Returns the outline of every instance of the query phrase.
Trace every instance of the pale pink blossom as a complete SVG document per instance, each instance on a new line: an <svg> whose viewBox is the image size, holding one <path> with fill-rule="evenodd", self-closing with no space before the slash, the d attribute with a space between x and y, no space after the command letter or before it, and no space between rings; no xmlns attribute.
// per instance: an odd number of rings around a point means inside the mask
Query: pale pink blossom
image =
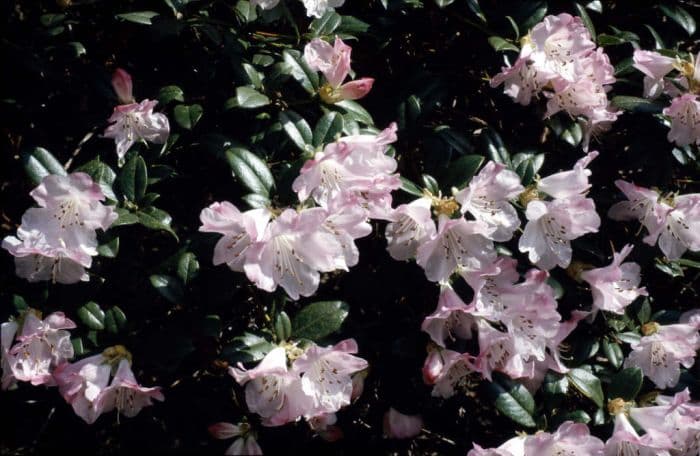
<svg viewBox="0 0 700 456"><path fill-rule="evenodd" d="M319 437L328 442L334 442L344 437L341 427L336 426L337 416L335 413L324 413L306 419L309 426Z"/></svg>
<svg viewBox="0 0 700 456"><path fill-rule="evenodd" d="M516 339L511 333L500 331L484 320L478 320L478 336L480 352L475 362L475 370L479 372L490 381L495 370L501 372L512 378L534 377L535 360L531 358L530 353L517 345Z"/></svg>
<svg viewBox="0 0 700 456"><path fill-rule="evenodd" d="M525 455L550 456L561 455L592 456L604 456L604 445L602 441L596 437L592 436L587 426L582 423L575 423L571 421L567 421L560 425L556 432L552 434L545 432L538 433L527 437L524 444Z"/></svg>
<svg viewBox="0 0 700 456"><path fill-rule="evenodd" d="M625 367L639 367L645 375L661 389L673 387L678 383L680 375L680 365L689 368L694 364L696 352L700 347L700 335L698 331L698 327L693 324L685 324L659 325L655 323L649 323L646 325L652 325L648 335L644 336L637 342L631 344L632 351L624 363Z"/></svg>
<svg viewBox="0 0 700 456"><path fill-rule="evenodd" d="M518 436L513 438L512 438L496 448L487 448L485 449L477 444L474 444L474 448L468 452L467 456L526 456L524 446L525 440L529 437L523 436Z"/></svg>
<svg viewBox="0 0 700 456"><path fill-rule="evenodd" d="M640 50L635 50L633 54L633 66L644 74L644 96L650 98L655 98L663 93L666 85L664 80L665 76L673 70L676 59L662 55L656 52Z"/></svg>
<svg viewBox="0 0 700 456"><path fill-rule="evenodd" d="M415 257L418 247L435 235L436 227L431 215L431 200L427 198L419 198L410 203L398 206L390 215L391 222L386 225L385 236L388 244L387 248L392 258L401 261Z"/></svg>
<svg viewBox="0 0 700 456"><path fill-rule="evenodd" d="M302 0L307 12L307 17L314 17L319 18L323 16L327 11L332 9L337 8L343 5L345 0Z"/></svg>
<svg viewBox="0 0 700 456"><path fill-rule="evenodd" d="M592 160L596 158L599 154L596 150L588 153L582 158L577 161L572 170L556 173L541 179L537 185L537 189L557 199L569 198L579 196L587 192L590 188L589 177L591 176L591 172L588 167Z"/></svg>
<svg viewBox="0 0 700 456"><path fill-rule="evenodd" d="M658 244L660 249L668 259L673 260L680 258L687 250L695 252L700 251L700 194L687 194L673 197L673 209L667 213L664 227L660 234Z"/></svg>
<svg viewBox="0 0 700 456"><path fill-rule="evenodd" d="M228 447L224 454L227 455L263 455L262 450L257 442L255 435L251 430L247 423L240 423L237 425L225 422L220 422L212 425L207 429L213 438L225 440L235 438L234 442Z"/></svg>
<svg viewBox="0 0 700 456"><path fill-rule="evenodd" d="M615 185L624 193L628 200L616 203L609 210L608 215L611 219L620 221L629 220L638 220L647 230L649 234L644 238L644 242L650 245L654 245L664 228L668 212L673 209L669 205L662 201L659 194L655 191L647 188L641 187L623 180L616 180Z"/></svg>
<svg viewBox="0 0 700 456"><path fill-rule="evenodd" d="M597 232L600 225L600 219L595 209L594 200L581 196L547 201L536 200L529 203L526 209L526 216L528 220L523 233L519 240L519 250L528 253L529 260L534 264L543 269L548 270L558 266L565 268L570 264L572 253L570 241L576 239L584 234Z"/></svg>
<svg viewBox="0 0 700 456"><path fill-rule="evenodd" d="M214 249L213 264L217 265L225 263L232 270L242 272L245 263L247 250L252 243L260 241L263 237L271 215L267 209L254 209L241 213L231 202L216 202L201 211L200 218L202 225L198 230L202 232L212 232L222 234Z"/></svg>
<svg viewBox="0 0 700 456"><path fill-rule="evenodd" d="M474 291L473 301L470 305L473 309L472 314L492 321L500 320L504 313L508 311L508 305L512 300L504 299L504 295L512 291L513 287L520 277L516 269L517 260L506 257L500 257L492 263L480 269L468 270L463 269L458 272Z"/></svg>
<svg viewBox="0 0 700 456"><path fill-rule="evenodd" d="M369 211L360 205L357 198L350 198L349 200L341 202L336 200L331 203L327 212L327 216L322 226L326 231L333 235L343 251L344 263L349 267L356 265L359 260L359 251L354 240L368 236L372 231L372 226L368 223L369 215Z"/></svg>
<svg viewBox="0 0 700 456"><path fill-rule="evenodd" d="M160 387L144 387L138 384L132 371L128 360L122 359L119 364L115 374L109 386L103 389L95 401L95 407L102 413L106 413L116 409L118 414L128 417L134 417L145 407L153 405L152 400L164 401L164 397Z"/></svg>
<svg viewBox="0 0 700 456"><path fill-rule="evenodd" d="M112 124L105 129L104 137L114 139L118 157L122 161L131 146L137 142L151 142L157 144L164 144L169 136L170 128L167 116L161 113L154 113L153 110L158 101L145 99L138 103L125 104L116 106L108 121Z"/></svg>
<svg viewBox="0 0 700 456"><path fill-rule="evenodd" d="M472 335L472 328L475 323L474 318L470 313L472 309L464 303L457 293L452 288L448 283L441 284L441 291L435 312L425 318L421 326L422 330L430 335L431 339L441 347L445 347L445 341L448 339L454 340L455 336L464 339L471 339Z"/></svg>
<svg viewBox="0 0 700 456"><path fill-rule="evenodd" d="M66 330L76 328L75 323L64 316L63 312L54 312L42 320L31 310L25 313L20 327L16 327L15 344L5 351L11 342L12 326L5 327L7 331L3 335L3 384L11 385L14 380L18 381L29 382L34 385L44 384L50 386L55 385L52 373L56 366L73 357L74 352L70 339L70 333Z"/></svg>
<svg viewBox="0 0 700 456"><path fill-rule="evenodd" d="M371 90L374 80L370 78L364 78L342 84L351 71L350 65L352 48L343 42L340 38L336 37L333 47L321 38L315 38L304 47L304 59L310 69L322 72L327 81L328 85L321 89L321 96L324 101L333 103L343 100L352 100L362 98Z"/></svg>
<svg viewBox="0 0 700 456"><path fill-rule="evenodd" d="M444 367L444 357L441 349L437 348L429 348L429 351L422 368L422 375L424 383L428 385L434 385L437 380L440 376Z"/></svg>
<svg viewBox="0 0 700 456"><path fill-rule="evenodd" d="M420 415L406 415L399 412L392 407L390 407L386 413L385 411L383 422L383 432L385 437L395 439L408 439L419 435L423 426L423 421Z"/></svg>
<svg viewBox="0 0 700 456"><path fill-rule="evenodd" d="M433 397L438 397L447 398L451 397L456 393L456 389L461 387L467 379L470 374L476 372L474 365L474 357L467 353L463 354L447 349L440 349L430 354L426 362L431 359L431 364L430 369L434 371L430 373L428 379L432 381L433 388L431 393ZM426 369L424 365L424 380L426 377ZM440 368L439 373L434 375L438 367ZM435 361L438 356L439 362Z"/></svg>
<svg viewBox="0 0 700 456"><path fill-rule="evenodd" d="M605 444L605 456L635 455L640 456L670 456L669 450L673 448L673 444L670 438L665 434L654 429L648 429L644 435L640 436L624 413L618 413L615 418L615 422L612 436Z"/></svg>
<svg viewBox="0 0 700 456"><path fill-rule="evenodd" d="M98 354L73 363L63 363L56 368L53 374L61 395L72 407L75 413L83 419L86 423L91 424L95 422L103 410L97 407L97 399L102 391L108 386L111 372L111 366L102 354Z"/></svg>
<svg viewBox="0 0 700 456"><path fill-rule="evenodd" d="M535 98L550 81L551 75L544 71L540 71L535 67L529 64L527 58L519 57L513 65L509 67L503 67L501 72L492 78L490 82L491 87L495 88L502 84L504 85L504 93L512 98L516 102L522 105L529 105L534 96Z"/></svg>
<svg viewBox="0 0 700 456"><path fill-rule="evenodd" d="M347 339L333 346L321 347L313 343L306 350L303 355L295 360L292 366L293 373L301 374L301 384L303 392L312 399L313 408L306 412L306 416L314 416L320 413L333 413L350 404L353 387L351 375L367 368L368 364L365 360L354 355L358 349L355 339Z"/></svg>
<svg viewBox="0 0 700 456"><path fill-rule="evenodd" d="M250 411L259 415L263 418L263 426L277 426L296 421L298 419L313 407L312 398L302 390L301 380L298 374L292 372L288 369L285 348L279 347L269 352L255 368L247 370L239 363L238 368L230 367L229 372L239 385L245 385L245 391L246 403Z"/></svg>
<svg viewBox="0 0 700 456"><path fill-rule="evenodd" d="M19 325L14 321L3 322L0 328L0 348L1 350L0 355L2 374L0 385L1 390L6 390L16 386L16 380L12 371L12 366L10 363L10 359L9 351L15 338Z"/></svg>
<svg viewBox="0 0 700 456"><path fill-rule="evenodd" d="M132 91L133 87L132 79L129 73L119 67L115 71L112 77L112 86L121 104L130 104L135 102Z"/></svg>
<svg viewBox="0 0 700 456"><path fill-rule="evenodd" d="M663 114L669 117L671 121L671 127L667 136L669 142L673 142L679 146L683 146L691 144L700 144L700 103L696 94L687 93L677 97L672 100L671 105L663 110Z"/></svg>
<svg viewBox="0 0 700 456"><path fill-rule="evenodd" d="M492 240L502 242L511 239L515 230L520 227L520 221L515 209L510 202L525 190L524 189L517 174L507 169L501 164L490 161L470 182L468 186L455 195L455 200L460 203L462 214L468 212L477 220L494 229L488 236Z"/></svg>
<svg viewBox="0 0 700 456"><path fill-rule="evenodd" d="M496 260L496 253L492 241L487 237L493 230L481 221L468 221L461 217L457 219L450 219L444 215L440 215L438 225L438 231L432 238L424 242L417 250L416 261L425 271L428 280L436 282L447 280L457 267L471 269L478 269Z"/></svg>
<svg viewBox="0 0 700 456"><path fill-rule="evenodd" d="M623 314L625 308L640 296L649 295L644 287L639 287L641 280L640 267L637 263L629 262L622 263L631 252L634 246L628 244L618 253L613 253L613 262L608 266L582 272L580 277L590 285L593 298L593 311L602 310L618 314Z"/></svg>

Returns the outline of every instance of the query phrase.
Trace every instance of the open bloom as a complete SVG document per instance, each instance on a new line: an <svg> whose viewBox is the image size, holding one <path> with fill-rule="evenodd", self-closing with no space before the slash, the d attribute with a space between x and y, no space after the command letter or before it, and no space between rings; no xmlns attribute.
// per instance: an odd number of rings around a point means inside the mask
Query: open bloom
<svg viewBox="0 0 700 456"><path fill-rule="evenodd" d="M633 455L644 456L670 456L669 450L673 448L673 444L670 438L665 434L654 429L648 429L644 435L640 437L624 413L616 414L613 435L609 438L605 445L605 456Z"/></svg>
<svg viewBox="0 0 700 456"><path fill-rule="evenodd" d="M671 121L671 128L668 133L667 137L669 142L673 142L680 146L684 146L690 144L700 144L700 102L697 95L687 93L677 97L672 100L671 105L663 110L663 114L669 117Z"/></svg>
<svg viewBox="0 0 700 456"><path fill-rule="evenodd" d="M303 355L295 360L292 366L293 372L301 374L301 384L303 392L312 399L313 405L312 411L306 411L305 415L314 416L323 413L333 413L350 404L353 388L352 375L367 368L368 364L365 360L353 355L358 349L355 339L347 339L333 346L323 347L313 344L305 351Z"/></svg>
<svg viewBox="0 0 700 456"><path fill-rule="evenodd" d="M114 139L118 156L120 160L124 158L130 147L138 141L149 142L157 144L164 144L167 140L170 130L168 117L161 113L154 113L153 110L158 101L146 99L138 103L116 106L108 121L112 124L107 127L104 133L104 137Z"/></svg>
<svg viewBox="0 0 700 456"><path fill-rule="evenodd" d="M496 448L484 448L477 444L474 444L474 448L468 452L467 456L525 456L524 444L527 437L525 436L518 436L513 438L512 438Z"/></svg>
<svg viewBox="0 0 700 456"><path fill-rule="evenodd" d="M590 285L593 296L593 305L595 310L602 310L623 315L625 307L632 303L637 297L648 295L645 288L639 286L641 280L640 273L640 265L630 262L622 263L632 250L633 245L625 245L620 253L613 253L613 262L608 266L583 272L580 277Z"/></svg>
<svg viewBox="0 0 700 456"><path fill-rule="evenodd" d="M212 425L208 428L209 432L214 438L226 440L235 438L234 442L226 449L225 455L263 455L262 450L258 444L255 435L251 430L247 423L240 423L237 425L225 422L220 422Z"/></svg>
<svg viewBox="0 0 700 456"><path fill-rule="evenodd" d="M91 424L95 422L103 410L97 407L97 400L101 392L108 386L111 372L111 367L107 360L101 353L73 363L63 363L56 368L53 375L62 396L72 407L75 413L83 419L86 423Z"/></svg>
<svg viewBox="0 0 700 456"><path fill-rule="evenodd" d="M420 433L423 426L423 422L420 415L406 415L397 411L391 406L388 411L385 413L383 423L383 432L386 437L396 439L406 439L414 437Z"/></svg>
<svg viewBox="0 0 700 456"><path fill-rule="evenodd" d="M591 162L600 154L596 151L591 151L576 162L572 170L562 171L540 179L537 185L537 189L556 199L561 199L574 197L582 195L590 189L589 179L592 173L588 167Z"/></svg>
<svg viewBox="0 0 700 456"><path fill-rule="evenodd" d="M590 435L590 431L586 425L582 423L575 423L571 421L567 421L560 425L556 432L552 434L545 432L535 434L527 437L524 444L525 454L532 455L552 456L568 454L580 456L603 456L604 452L604 445L602 441L596 437Z"/></svg>
<svg viewBox="0 0 700 456"><path fill-rule="evenodd" d="M423 371L424 380L429 380L428 383L434 385L431 394L434 397L438 397L447 398L451 397L456 393L456 389L461 387L468 379L469 374L476 372L473 364L474 358L467 353L463 354L447 349L440 349L432 352L428 357L424 366Z"/></svg>
<svg viewBox="0 0 700 456"><path fill-rule="evenodd" d="M668 212L672 209L669 205L661 201L660 195L654 190L638 186L623 180L616 180L615 184L626 196L628 201L619 202L613 205L608 212L608 216L614 220L638 220L647 230L649 235L644 238L644 242L650 245L654 245L663 229Z"/></svg>
<svg viewBox="0 0 700 456"><path fill-rule="evenodd" d="M144 387L139 385L131 369L130 363L127 359L122 359L119 364L115 374L109 386L101 391L96 401L95 407L102 413L109 412L116 409L118 413L127 417L134 417L145 407L153 404L152 400L164 401L164 398L159 387Z"/></svg>
<svg viewBox="0 0 700 456"><path fill-rule="evenodd" d="M307 17L314 17L319 18L323 16L327 11L332 9L337 8L343 5L345 0L302 0L307 12Z"/></svg>
<svg viewBox="0 0 700 456"><path fill-rule="evenodd" d="M326 103L335 103L342 100L354 100L364 97L371 89L375 79L369 78L363 78L342 84L350 72L351 47L345 43L337 36L333 46L320 38L316 38L306 45L304 51L304 59L309 67L313 70L322 72L328 83L320 89L320 96ZM319 0L308 0L317 2Z"/></svg>
<svg viewBox="0 0 700 456"><path fill-rule="evenodd" d="M418 247L433 236L436 230L434 222L431 215L431 201L427 198L419 198L408 204L404 204L399 206L391 212L390 217L391 222L386 225L385 236L388 244L387 249L393 259L400 260L406 260L415 257Z"/></svg>
<svg viewBox="0 0 700 456"><path fill-rule="evenodd" d="M632 351L625 361L625 367L639 367L646 376L662 389L675 386L678 382L680 375L680 364L689 369L694 363L696 352L700 347L700 336L697 325L693 323L686 324L682 323L662 326L652 322L645 325L643 329L648 334L635 343L631 344Z"/></svg>
<svg viewBox="0 0 700 456"><path fill-rule="evenodd" d="M664 79L666 75L672 71L676 62L674 58L668 57L655 52L640 50L635 50L633 56L633 66L644 74L644 96L650 98L655 98L662 94L666 86Z"/></svg>
<svg viewBox="0 0 700 456"><path fill-rule="evenodd" d="M445 348L445 339L452 339L456 336L466 340L472 337L471 331L475 323L474 317L470 314L471 308L465 304L459 296L448 283L441 284L441 291L436 311L425 318L420 328L430 335L431 339L437 344Z"/></svg>
<svg viewBox="0 0 700 456"><path fill-rule="evenodd" d="M469 212L475 219L484 223L494 230L487 237L492 240L502 242L511 239L514 232L521 224L515 209L509 202L516 198L524 189L517 174L512 171L506 169L504 165L490 161L470 182L468 186L455 195L456 201L460 203L462 213Z"/></svg>

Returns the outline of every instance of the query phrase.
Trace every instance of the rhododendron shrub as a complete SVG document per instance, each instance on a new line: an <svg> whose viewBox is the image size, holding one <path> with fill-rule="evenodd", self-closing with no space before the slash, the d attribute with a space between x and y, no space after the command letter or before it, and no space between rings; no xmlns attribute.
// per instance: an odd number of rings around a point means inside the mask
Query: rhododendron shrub
<svg viewBox="0 0 700 456"><path fill-rule="evenodd" d="M433 0L286 0L14 2L3 17L2 151L0 155L0 394L4 415L0 454L411 454L529 456L552 455L698 455L700 438L700 308L697 301L700 278L700 69L696 30L700 7L691 1L635 2L531 0L501 2Z"/></svg>

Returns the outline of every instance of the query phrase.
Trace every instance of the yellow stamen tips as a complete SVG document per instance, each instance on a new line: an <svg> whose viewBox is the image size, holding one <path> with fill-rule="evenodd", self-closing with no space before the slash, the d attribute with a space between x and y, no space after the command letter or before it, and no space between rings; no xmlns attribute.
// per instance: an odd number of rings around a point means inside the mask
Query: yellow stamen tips
<svg viewBox="0 0 700 456"><path fill-rule="evenodd" d="M458 211L460 207L458 203L451 196L450 198L433 198L432 204L434 212L438 215L445 215L450 217Z"/></svg>
<svg viewBox="0 0 700 456"><path fill-rule="evenodd" d="M644 336L649 336L654 334L659 331L660 326L658 323L654 322L649 322L641 326L641 331Z"/></svg>
<svg viewBox="0 0 700 456"><path fill-rule="evenodd" d="M519 202L525 209L529 203L529 202L540 199L536 184L532 184L525 189L519 196Z"/></svg>
<svg viewBox="0 0 700 456"><path fill-rule="evenodd" d="M285 350L287 358L290 362L293 362L304 354L304 350L297 346L297 344L292 342L286 342L281 345Z"/></svg>
<svg viewBox="0 0 700 456"><path fill-rule="evenodd" d="M572 261L570 265L565 270L568 276L580 284L582 282L581 273L588 270L593 269L593 265L585 263L578 261Z"/></svg>
<svg viewBox="0 0 700 456"><path fill-rule="evenodd" d="M132 361L132 354L122 345L114 345L116 346L109 347L104 350L102 354L106 359L106 363L107 363L113 366L117 366L121 360L126 359L131 365Z"/></svg>
<svg viewBox="0 0 700 456"><path fill-rule="evenodd" d="M520 39L520 43L521 47L524 47L531 44L532 42L532 40L530 34L528 33Z"/></svg>
<svg viewBox="0 0 700 456"><path fill-rule="evenodd" d="M695 75L695 58L691 53L690 60L684 60L677 57L673 67L677 70L687 79L689 87L690 92L698 92L700 89L700 80L695 79L700 75Z"/></svg>
<svg viewBox="0 0 700 456"><path fill-rule="evenodd" d="M607 407L609 413L614 416L623 413L627 412L629 408L629 404L623 399L618 397L609 401Z"/></svg>
<svg viewBox="0 0 700 456"><path fill-rule="evenodd" d="M341 97L340 91L335 88L328 83L325 83L319 90L319 95L322 100L326 103L331 104L337 103L337 102L342 100L342 95Z"/></svg>

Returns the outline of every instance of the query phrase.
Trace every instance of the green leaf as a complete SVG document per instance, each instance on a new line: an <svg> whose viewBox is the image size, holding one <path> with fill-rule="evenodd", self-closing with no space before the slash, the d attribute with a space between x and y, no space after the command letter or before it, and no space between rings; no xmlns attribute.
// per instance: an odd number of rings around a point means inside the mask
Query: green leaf
<svg viewBox="0 0 700 456"><path fill-rule="evenodd" d="M122 310L117 306L112 306L105 314L105 318L104 322L106 330L111 333L116 334L125 328L127 320L126 316Z"/></svg>
<svg viewBox="0 0 700 456"><path fill-rule="evenodd" d="M146 25L152 25L152 19L160 14L153 11L140 11L138 12L133 12L118 14L115 16L116 18L130 22Z"/></svg>
<svg viewBox="0 0 700 456"><path fill-rule="evenodd" d="M48 28L57 26L62 23L66 17L65 14L44 14L39 17L40 22L43 26Z"/></svg>
<svg viewBox="0 0 700 456"><path fill-rule="evenodd" d="M446 174L444 181L444 188L448 188L455 187L459 189L464 188L471 180L484 161L484 157L480 155L465 155L451 163Z"/></svg>
<svg viewBox="0 0 700 456"><path fill-rule="evenodd" d="M400 189L409 194L419 197L423 197L424 195L422 189L418 187L415 183L402 176L400 177L401 183L401 187Z"/></svg>
<svg viewBox="0 0 700 456"><path fill-rule="evenodd" d="M349 313L349 306L344 301L322 301L313 303L308 305L298 312L293 321L292 335L297 339L308 339L314 341L318 340L338 330Z"/></svg>
<svg viewBox="0 0 700 456"><path fill-rule="evenodd" d="M455 2L453 1L455 0L434 0L437 6L441 8L444 8L449 5Z"/></svg>
<svg viewBox="0 0 700 456"><path fill-rule="evenodd" d="M305 62L299 52L294 50L285 50L283 53L283 58L287 71L294 79L298 81L307 92L313 94L319 89L319 77L316 71L311 70Z"/></svg>
<svg viewBox="0 0 700 456"><path fill-rule="evenodd" d="M622 350L619 344L606 339L602 341L601 347L605 356L613 367L617 369L617 368L621 367L624 357Z"/></svg>
<svg viewBox="0 0 700 456"><path fill-rule="evenodd" d="M239 17L243 22L248 23L255 21L257 17L256 7L247 0L239 0L236 5L235 9Z"/></svg>
<svg viewBox="0 0 700 456"><path fill-rule="evenodd" d="M431 194L435 195L439 195L440 188L438 183L436 179L432 176L428 174L423 174L421 177L423 184L424 188L428 190Z"/></svg>
<svg viewBox="0 0 700 456"><path fill-rule="evenodd" d="M316 148L335 141L336 137L342 133L344 126L343 118L338 112L329 111L320 118L315 127L313 133L313 144Z"/></svg>
<svg viewBox="0 0 700 456"><path fill-rule="evenodd" d="M127 162L122 169L117 179L118 187L121 193L127 200L137 202L145 195L148 182L148 177L146 164L142 157L137 155Z"/></svg>
<svg viewBox="0 0 700 456"><path fill-rule="evenodd" d="M96 330L104 330L105 313L96 302L90 301L78 309L77 312L79 318L89 329Z"/></svg>
<svg viewBox="0 0 700 456"><path fill-rule="evenodd" d="M487 20L479 4L479 0L467 0L467 5L472 12L483 22L486 24Z"/></svg>
<svg viewBox="0 0 700 456"><path fill-rule="evenodd" d="M74 356L80 356L84 354L85 352L83 342L81 337L71 338L71 343L73 347L74 352Z"/></svg>
<svg viewBox="0 0 700 456"><path fill-rule="evenodd" d="M183 128L191 131L201 118L203 114L203 110L202 106L198 104L189 105L179 104L174 109L174 116L177 123Z"/></svg>
<svg viewBox="0 0 700 456"><path fill-rule="evenodd" d="M129 225L133 224L138 223L138 216L135 214L124 208L116 208L115 210L118 215L117 220L109 227L112 228L123 225Z"/></svg>
<svg viewBox="0 0 700 456"><path fill-rule="evenodd" d="M271 351L277 347L265 338L256 334L246 332L242 335L237 337L228 345L223 348L222 352L222 356L229 361L230 365L239 362L253 362L261 360Z"/></svg>
<svg viewBox="0 0 700 456"><path fill-rule="evenodd" d="M26 302L24 298L22 296L15 294L13 294L12 299L13 306L15 310L17 313L21 313L21 312L29 309L29 307Z"/></svg>
<svg viewBox="0 0 700 456"><path fill-rule="evenodd" d="M341 18L341 23L337 30L338 33L353 34L357 34L366 33L370 27L369 24L353 16L343 15Z"/></svg>
<svg viewBox="0 0 700 456"><path fill-rule="evenodd" d="M275 319L274 326L278 342L285 341L291 337L292 333L292 327L291 322L286 312L282 311L283 312L278 313Z"/></svg>
<svg viewBox="0 0 700 456"><path fill-rule="evenodd" d="M249 207L254 208L263 208L270 207L271 203L270 199L267 196L255 193L252 193L245 195L241 198Z"/></svg>
<svg viewBox="0 0 700 456"><path fill-rule="evenodd" d="M499 134L493 130L489 129L485 129L482 133L482 137L485 144L488 155L494 162L502 164L512 169L512 165L510 155Z"/></svg>
<svg viewBox="0 0 700 456"><path fill-rule="evenodd" d="M249 81L256 89L262 88L262 84L263 76L258 70L256 70L254 66L248 63L243 63L242 66L243 70L244 70Z"/></svg>
<svg viewBox="0 0 700 456"><path fill-rule="evenodd" d="M250 87L244 86L236 88L236 95L232 103L227 103L227 107L239 107L247 109L252 109L268 105L270 104L270 99L265 95Z"/></svg>
<svg viewBox="0 0 700 456"><path fill-rule="evenodd" d="M96 158L78 168L76 171L84 172L91 176L94 182L98 184L105 197L113 201L117 201L117 198L113 190L113 184L116 178L116 173L106 164L100 161L99 158Z"/></svg>
<svg viewBox="0 0 700 456"><path fill-rule="evenodd" d="M599 407L603 407L604 401L604 397L600 380L593 374L587 370L582 368L575 368L570 370L567 376L572 384L581 394L590 399Z"/></svg>
<svg viewBox="0 0 700 456"><path fill-rule="evenodd" d="M586 10L585 6L577 2L574 5L583 23L586 27L590 33L593 42L596 42L596 32L595 27L591 19Z"/></svg>
<svg viewBox="0 0 700 456"><path fill-rule="evenodd" d="M158 95L158 100L160 105L165 105L172 101L184 102L184 93L181 88L175 85L170 85L161 88Z"/></svg>
<svg viewBox="0 0 700 456"><path fill-rule="evenodd" d="M27 149L22 152L21 156L24 167L27 174L33 183L37 185L41 183L42 179L50 174L55 174L65 176L67 173L59 161L46 149L39 147Z"/></svg>
<svg viewBox="0 0 700 456"><path fill-rule="evenodd" d="M138 223L150 229L167 231L170 234L178 241L177 235L171 227L172 218L168 213L155 207L150 206L137 211L135 215L138 217Z"/></svg>
<svg viewBox="0 0 700 456"><path fill-rule="evenodd" d="M561 415L556 416L559 420L556 422L572 421L586 424L590 422L591 418L589 414L582 410L575 410L570 412Z"/></svg>
<svg viewBox="0 0 700 456"><path fill-rule="evenodd" d="M691 36L696 32L696 22L691 14L679 5L673 5L661 4L659 6L663 13L678 24Z"/></svg>
<svg viewBox="0 0 700 456"><path fill-rule="evenodd" d="M630 96L614 96L611 101L613 105L621 109L628 111L650 113L661 113L663 109L663 106L653 101L642 98Z"/></svg>
<svg viewBox="0 0 700 456"><path fill-rule="evenodd" d="M644 24L654 39L655 43L655 49L659 50L661 49L665 49L666 45L663 39L653 27L647 24Z"/></svg>
<svg viewBox="0 0 700 456"><path fill-rule="evenodd" d="M182 304L184 301L184 291L182 284L178 278L162 274L155 274L150 276L151 285L155 288L158 293L172 303L177 304Z"/></svg>
<svg viewBox="0 0 700 456"><path fill-rule="evenodd" d="M534 178L544 162L544 154L537 154L529 152L521 152L512 157L512 165L515 169L515 172L520 176L522 184L525 186L530 185L534 180Z"/></svg>
<svg viewBox="0 0 700 456"><path fill-rule="evenodd" d="M369 126L373 126L374 122L368 111L356 102L351 100L342 100L342 101L335 103L334 106L340 108L346 120L354 121L363 123Z"/></svg>
<svg viewBox="0 0 700 456"><path fill-rule="evenodd" d="M313 135L310 127L306 120L293 111L285 111L279 113L279 120L284 130L295 145L303 152L307 152L309 148L306 146L312 144Z"/></svg>
<svg viewBox="0 0 700 456"><path fill-rule="evenodd" d="M551 371L546 374L542 387L543 392L549 395L564 395L568 392L569 382L567 377L557 373Z"/></svg>
<svg viewBox="0 0 700 456"><path fill-rule="evenodd" d="M269 197L270 192L274 187L274 179L266 163L256 155L248 150L241 147L233 147L225 150L225 156L233 172L235 178L251 192Z"/></svg>
<svg viewBox="0 0 700 456"><path fill-rule="evenodd" d="M510 51L518 52L521 50L517 46L503 38L498 36L492 36L488 38L488 43L492 46L495 51L501 52Z"/></svg>
<svg viewBox="0 0 700 456"><path fill-rule="evenodd" d="M522 10L520 16L525 18L521 25L520 30L528 30L528 31L543 19L547 13L548 7L547 1L544 0L520 2L522 5Z"/></svg>
<svg viewBox="0 0 700 456"><path fill-rule="evenodd" d="M639 320L640 324L644 324L650 321L651 315L652 313L650 301L647 297L642 302L642 303L637 313L637 319Z"/></svg>
<svg viewBox="0 0 700 456"><path fill-rule="evenodd" d="M515 382L503 379L499 376L500 381L494 381L487 384L487 391L494 401L497 410L515 422L525 427L532 428L536 426L533 415L535 403L533 398L524 386ZM506 384L500 384L501 380Z"/></svg>
<svg viewBox="0 0 700 456"><path fill-rule="evenodd" d="M311 23L309 27L311 31L312 37L330 36L341 24L341 16L331 9L328 9L322 17L314 19Z"/></svg>
<svg viewBox="0 0 700 456"><path fill-rule="evenodd" d="M196 257L192 252L186 252L181 255L178 261L177 274L184 284L188 283L195 278L196 278L199 272L199 264Z"/></svg>
<svg viewBox="0 0 700 456"><path fill-rule="evenodd" d="M97 251L99 255L108 258L114 258L118 255L120 243L119 236L111 235L109 239L108 239L97 247Z"/></svg>
<svg viewBox="0 0 700 456"><path fill-rule="evenodd" d="M611 399L621 398L627 401L631 401L635 399L641 389L643 381L643 375L641 369L637 367L631 367L622 370L612 377L608 390L608 397Z"/></svg>

